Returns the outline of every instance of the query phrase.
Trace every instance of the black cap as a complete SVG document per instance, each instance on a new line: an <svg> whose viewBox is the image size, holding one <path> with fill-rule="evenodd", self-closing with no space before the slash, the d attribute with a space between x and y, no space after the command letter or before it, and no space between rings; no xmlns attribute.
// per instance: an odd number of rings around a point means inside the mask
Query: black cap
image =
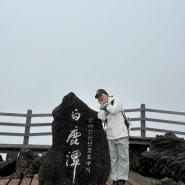
<svg viewBox="0 0 185 185"><path fill-rule="evenodd" d="M98 89L96 92L95 98L97 98L103 93L107 95L109 94L103 89Z"/></svg>

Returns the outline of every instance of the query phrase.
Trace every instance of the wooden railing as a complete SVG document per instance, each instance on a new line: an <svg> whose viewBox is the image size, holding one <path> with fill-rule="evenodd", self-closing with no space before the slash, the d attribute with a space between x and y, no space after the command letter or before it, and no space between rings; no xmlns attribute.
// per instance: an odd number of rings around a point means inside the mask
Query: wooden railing
<svg viewBox="0 0 185 185"><path fill-rule="evenodd" d="M0 139L0 153L4 153L8 154L6 158L16 158L21 148L30 148L36 153L42 153L46 151L50 148L50 145L33 145L29 144L29 138L33 136L51 136L53 132L41 132L33 133L29 131L33 127L51 127L52 123L51 122L45 123L32 123L32 118L42 118L46 117L47 119L52 118L52 114L34 114L33 115L32 110L27 110L27 114L13 113L6 113L0 112L0 136L8 136L23 137L23 143L21 144L3 144ZM149 109L145 107L145 104L141 104L141 108L131 109L126 109L125 111L127 115L132 114L136 112L140 114L138 117L131 117L131 121L133 126L131 130L134 131L139 131L141 136L137 137L131 136L130 139L130 144L139 144L147 146L145 147L150 147L150 142L152 138L150 137L146 137L146 133L147 131L154 132L160 132L164 133L169 132L173 132L174 134L183 135L185 136L185 121L176 121L153 118L148 118L145 113L157 113L166 115L170 114L171 115L180 116L184 118L183 120L185 120L185 112L168 111L164 110ZM156 127L152 128L146 126L148 122L158 122L162 124L160 125L168 124L166 127L170 124L177 125L181 125L183 129L181 129L181 131L174 129L177 128L173 126L171 130L155 128ZM13 117L13 118L17 117L21 117L25 118L25 123L19 123L7 122L1 121L1 117ZM5 127L13 127L23 127L24 129L24 133L10 132L4 132L2 128ZM139 122L140 126L136 127L134 123L135 122Z"/></svg>
<svg viewBox="0 0 185 185"><path fill-rule="evenodd" d="M32 110L27 110L27 114L13 113L4 113L0 112L0 116L17 117L25 117L26 119L26 120L25 124L21 123L16 123L4 122L0 122L0 127L3 126L10 126L23 127L25 128L25 132L24 133L20 133L14 132L15 133L9 132L2 132L0 128L0 137L1 135L8 136L20 136L24 137L23 141L23 145L28 145L29 143L29 137L32 136L37 136L52 135L52 133L50 132L31 133L30 132L30 128L33 127L38 127L51 126L51 122L49 123L37 123L31 124L31 122L32 118L37 117L50 117L53 115L51 114L32 114Z"/></svg>
<svg viewBox="0 0 185 185"><path fill-rule="evenodd" d="M132 130L135 131L141 131L141 137L146 137L146 131L159 132L165 133L168 132L173 132L174 134L185 135L185 116L185 112L170 111L162 110L150 109L145 107L145 104L141 104L141 107L137 109L126 109L125 112L140 112L140 117L138 118L131 118L131 122L138 121L140 121L140 127L133 127ZM150 113L148 112L153 113L157 113L164 114L168 117L167 115L171 114L169 115L183 116L183 119L184 121L179 121L169 120L163 119L149 118L146 117L146 113ZM183 127L182 131L178 131L174 125L172 130L171 130L155 128L156 127L152 128L146 126L146 122L160 122L163 126L165 123L167 128L169 125L166 124L181 125L183 126Z"/></svg>
<svg viewBox="0 0 185 185"><path fill-rule="evenodd" d="M157 113L184 116L185 119L185 112L168 111L162 110L151 109L145 108L145 104L141 104L141 108L131 109L126 109L125 111L127 115L127 113L140 112L140 117L135 118L131 117L131 121L133 124L132 131L139 131L141 132L140 136L142 137L146 137L146 131L158 132L162 132L164 133L169 132L173 132L174 134L185 135L185 121L176 121L160 119L152 118L147 118L146 116L146 112L150 112ZM32 118L45 117L50 117L53 115L49 114L32 114L32 110L28 110L26 114L14 113L6 113L0 112L0 118L1 116L16 117L25 117L26 119L25 124L21 123L0 122L0 127L1 128L1 126L5 126L7 127L9 126L24 127L25 129L24 133L19 133L13 132L15 133L9 132L3 132L2 128L0 131L0 136L20 136L24 137L23 141L23 145L28 145L29 143L29 138L32 136L41 136L52 135L52 132L45 132L31 133L30 130L31 127L38 127L51 126L51 122L47 123L36 123L32 124ZM162 124L167 124L180 125L184 126L182 131L175 130L175 126L173 130L162 129L156 128L150 128L146 126L146 122L159 122ZM137 121L141 122L139 127L134 127L134 123L133 122Z"/></svg>

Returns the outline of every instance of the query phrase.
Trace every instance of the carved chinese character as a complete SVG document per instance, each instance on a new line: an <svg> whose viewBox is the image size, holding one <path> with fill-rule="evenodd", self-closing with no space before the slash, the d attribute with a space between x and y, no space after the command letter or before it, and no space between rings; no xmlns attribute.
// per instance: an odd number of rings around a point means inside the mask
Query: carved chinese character
<svg viewBox="0 0 185 185"><path fill-rule="evenodd" d="M73 120L78 121L81 115L78 111L77 113L78 109L75 109L75 111L73 111L71 115Z"/></svg>
<svg viewBox="0 0 185 185"><path fill-rule="evenodd" d="M70 140L70 145L79 145L79 142L78 137L82 136L81 135L81 133L77 130L79 129L75 129L73 130L72 130L68 137L66 142L68 143Z"/></svg>

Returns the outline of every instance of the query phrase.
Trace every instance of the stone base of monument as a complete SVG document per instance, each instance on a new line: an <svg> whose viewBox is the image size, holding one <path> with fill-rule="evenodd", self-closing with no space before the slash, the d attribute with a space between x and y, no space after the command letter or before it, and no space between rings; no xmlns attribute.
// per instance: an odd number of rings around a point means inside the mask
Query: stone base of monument
<svg viewBox="0 0 185 185"><path fill-rule="evenodd" d="M97 112L91 109L73 93L69 93L63 98L62 103L53 110L52 114L54 118L52 125L52 145L48 152L42 157L40 170L38 180L39 178L39 185L104 185L108 179L110 168L110 160L109 155L108 144L106 139L104 133L103 127L101 121L97 117Z"/></svg>

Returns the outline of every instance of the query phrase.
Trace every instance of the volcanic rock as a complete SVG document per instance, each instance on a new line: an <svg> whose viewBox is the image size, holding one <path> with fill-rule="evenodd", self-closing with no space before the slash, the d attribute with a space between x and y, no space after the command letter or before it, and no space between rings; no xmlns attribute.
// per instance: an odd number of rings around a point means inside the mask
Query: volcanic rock
<svg viewBox="0 0 185 185"><path fill-rule="evenodd" d="M40 166L40 156L36 154L33 153L31 149L27 148L22 148L19 154L19 156L16 162L16 168L15 172L8 177L9 178L15 178L32 177L35 175L33 174L38 174Z"/></svg>
<svg viewBox="0 0 185 185"><path fill-rule="evenodd" d="M16 167L16 161L11 159L9 159L5 161L1 161L0 164L0 177L3 177L8 176L14 172Z"/></svg>
<svg viewBox="0 0 185 185"><path fill-rule="evenodd" d="M39 180L39 185L104 185L108 178L110 169L110 163L108 146L107 141L104 134L103 127L101 121L97 117L97 112L91 109L83 102L73 93L70 93L63 97L62 103L53 110L52 114L54 118L52 125L52 145L48 152L43 156L41 161L41 165L38 178Z"/></svg>
<svg viewBox="0 0 185 185"><path fill-rule="evenodd" d="M147 151L143 152L141 158L139 162L140 163L139 168L137 165L137 168L138 172L146 176L154 177L160 179L167 177L172 179L176 181L180 181L185 182L185 139L176 137L173 133L167 133L163 136L157 136L151 143L151 151Z"/></svg>
<svg viewBox="0 0 185 185"><path fill-rule="evenodd" d="M183 182L179 181L177 182L170 178L166 178L168 177L165 178L161 180L161 185L185 185Z"/></svg>

